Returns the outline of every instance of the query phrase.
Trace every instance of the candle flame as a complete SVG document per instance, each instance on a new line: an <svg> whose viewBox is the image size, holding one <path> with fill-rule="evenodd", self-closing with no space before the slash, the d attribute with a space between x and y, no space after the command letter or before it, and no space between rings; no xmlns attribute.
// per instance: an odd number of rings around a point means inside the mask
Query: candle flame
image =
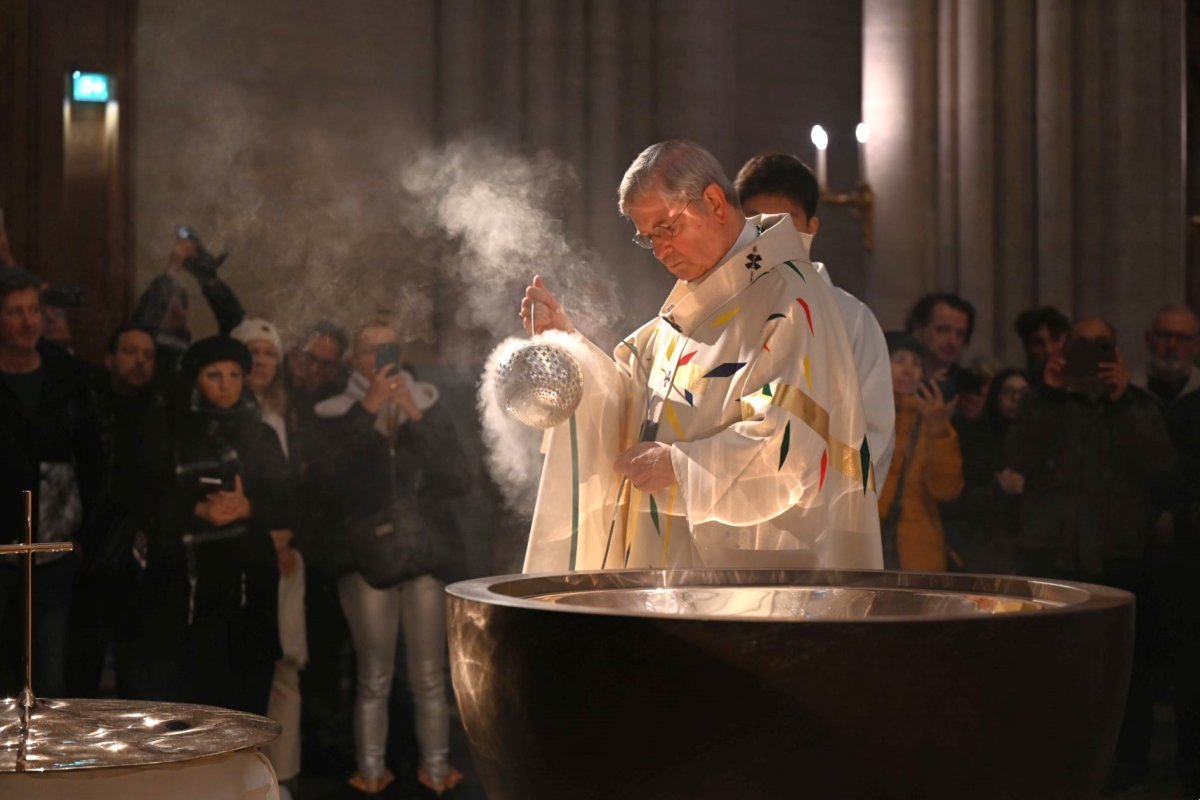
<svg viewBox="0 0 1200 800"><path fill-rule="evenodd" d="M829 140L828 134L821 125L816 125L812 128L811 135L811 141L818 149L823 151L827 149Z"/></svg>

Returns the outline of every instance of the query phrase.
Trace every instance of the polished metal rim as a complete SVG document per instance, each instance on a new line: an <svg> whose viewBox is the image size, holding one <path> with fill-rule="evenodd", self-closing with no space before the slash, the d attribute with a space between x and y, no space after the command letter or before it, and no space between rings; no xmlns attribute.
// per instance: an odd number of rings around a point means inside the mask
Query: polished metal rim
<svg viewBox="0 0 1200 800"><path fill-rule="evenodd" d="M1007 576L843 570L620 570L532 575L507 575L463 581L446 587L451 596L487 604L556 613L648 618L684 622L690 621L789 624L917 624L950 620L977 620L1089 612L1133 602L1128 592L1093 584ZM828 588L855 589L870 592L914 592L1024 601L1024 608L996 613L981 611L912 615L825 618L819 617L749 616L668 613L638 609L610 608L564 601L567 596L601 592L698 589L715 587L764 589L779 588Z"/></svg>

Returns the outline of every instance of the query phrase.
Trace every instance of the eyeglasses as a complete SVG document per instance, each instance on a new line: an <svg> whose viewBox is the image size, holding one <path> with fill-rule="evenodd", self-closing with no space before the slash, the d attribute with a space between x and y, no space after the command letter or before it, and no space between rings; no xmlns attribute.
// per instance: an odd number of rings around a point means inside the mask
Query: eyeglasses
<svg viewBox="0 0 1200 800"><path fill-rule="evenodd" d="M1172 340L1179 342L1181 344L1189 344L1196 340L1197 336L1192 334L1166 330L1153 330L1149 333L1154 339L1162 343L1168 343Z"/></svg>
<svg viewBox="0 0 1200 800"><path fill-rule="evenodd" d="M677 235L676 225L682 215L696 198L692 198L667 224L655 226L649 234L637 233L632 237L632 241L641 248L649 250L653 249L655 238L669 239Z"/></svg>

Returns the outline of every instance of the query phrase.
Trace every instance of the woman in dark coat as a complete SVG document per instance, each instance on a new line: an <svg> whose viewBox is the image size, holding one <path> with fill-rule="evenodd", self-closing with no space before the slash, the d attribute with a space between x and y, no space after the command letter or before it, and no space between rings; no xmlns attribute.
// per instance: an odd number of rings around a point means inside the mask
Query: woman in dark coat
<svg viewBox="0 0 1200 800"><path fill-rule="evenodd" d="M347 524L359 524L394 506L415 519L426 537L440 537L443 556L423 574L409 576L384 589L368 584L359 564L339 579L339 597L351 631L357 662L357 686L354 718L357 770L349 784L368 796L381 793L395 778L385 763L388 728L388 707L399 635L403 631L408 680L415 707L415 729L420 758L416 781L438 795L454 789L463 777L449 762L449 710L446 700L445 671L446 646L445 581L459 577L462 549L449 509L463 496L462 457L432 385L417 383L394 362L398 333L387 320L376 320L362 327L355 338L351 363L355 369L345 392L316 405L316 412L330 427L339 443L334 472Z"/></svg>
<svg viewBox="0 0 1200 800"><path fill-rule="evenodd" d="M1004 444L1009 430L1031 385L1026 373L1021 369L1007 368L994 375L987 392L983 412L976 420L957 422L963 458L964 489L959 498L943 507L943 518L961 545L962 570L972 572L1007 574L1016 569L1013 547L1017 531L1020 498L1024 479L1003 465Z"/></svg>
<svg viewBox="0 0 1200 800"><path fill-rule="evenodd" d="M269 530L289 527L291 474L275 433L260 420L245 380L252 360L244 344L225 337L211 337L192 344L181 362L182 384L172 440L174 469L163 496L160 530L148 545L143 610L148 685L158 699L210 704L265 714L275 662L280 656L277 615L278 565Z"/></svg>

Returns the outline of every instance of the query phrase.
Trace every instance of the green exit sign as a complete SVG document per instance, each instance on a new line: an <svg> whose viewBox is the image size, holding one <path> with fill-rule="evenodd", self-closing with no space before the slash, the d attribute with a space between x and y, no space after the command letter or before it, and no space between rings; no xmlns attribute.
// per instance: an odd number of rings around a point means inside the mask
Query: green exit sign
<svg viewBox="0 0 1200 800"><path fill-rule="evenodd" d="M72 73L72 99L77 102L107 102L110 98L110 78L107 74L76 71Z"/></svg>

